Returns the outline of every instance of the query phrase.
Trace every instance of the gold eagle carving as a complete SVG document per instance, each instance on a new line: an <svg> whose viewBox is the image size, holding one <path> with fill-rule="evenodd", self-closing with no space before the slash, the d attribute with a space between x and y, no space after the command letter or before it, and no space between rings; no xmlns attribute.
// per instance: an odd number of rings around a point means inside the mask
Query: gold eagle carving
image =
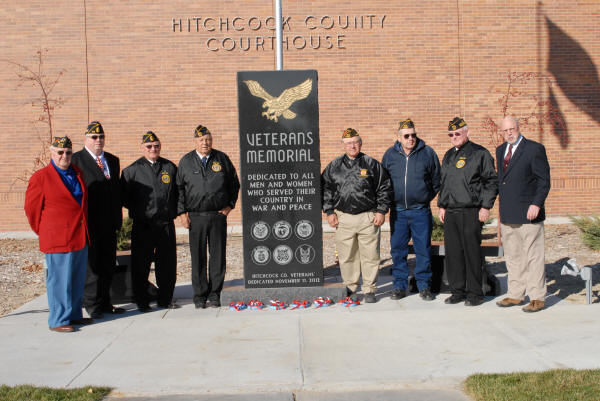
<svg viewBox="0 0 600 401"><path fill-rule="evenodd" d="M296 113L289 110L293 103L299 100L305 99L309 95L312 90L312 79L309 78L295 87L289 88L283 91L280 96L276 98L267 93L257 81L251 80L244 81L252 95L266 100L261 107L268 109L261 114L271 120L277 122L280 116L286 119L292 119L296 117Z"/></svg>

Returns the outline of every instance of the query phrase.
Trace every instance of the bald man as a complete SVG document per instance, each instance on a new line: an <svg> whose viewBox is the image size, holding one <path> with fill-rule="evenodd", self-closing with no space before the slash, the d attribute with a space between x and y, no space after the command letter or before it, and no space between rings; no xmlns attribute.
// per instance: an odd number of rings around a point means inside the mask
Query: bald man
<svg viewBox="0 0 600 401"><path fill-rule="evenodd" d="M526 294L529 296L529 304L523 308L523 312L536 312L545 308L546 285L545 280L544 249L544 227L545 213L544 204L550 189L550 169L544 146L534 141L524 138L520 132L518 121L512 117L506 117L501 124L501 132L506 142L496 149L496 156L498 175L501 231L508 276L508 289L507 296L496 304L501 307L509 307L521 304Z"/></svg>

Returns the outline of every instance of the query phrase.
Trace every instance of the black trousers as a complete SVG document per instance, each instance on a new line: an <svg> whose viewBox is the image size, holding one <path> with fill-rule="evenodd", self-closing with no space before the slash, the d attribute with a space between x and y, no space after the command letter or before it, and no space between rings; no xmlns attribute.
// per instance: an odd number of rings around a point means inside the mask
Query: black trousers
<svg viewBox="0 0 600 401"><path fill-rule="evenodd" d="M189 241L192 264L192 282L194 302L198 303L207 299L219 300L225 276L226 268L226 237L227 223L226 216L217 212L199 212L195 213L189 212L190 222ZM207 258L209 260L207 271Z"/></svg>
<svg viewBox="0 0 600 401"><path fill-rule="evenodd" d="M173 222L145 221L133 220L131 245L132 269L131 268L133 290L135 302L140 306L147 306L150 302L148 291L148 278L152 261L155 263L155 274L158 291L157 305L164 306L171 303L176 282L176 263L177 265L175 227Z"/></svg>
<svg viewBox="0 0 600 401"><path fill-rule="evenodd" d="M483 224L478 220L479 208L466 208L464 209L447 209L444 224L444 235L447 276L452 294L464 296L470 299L483 297L482 282L481 232Z"/></svg>
<svg viewBox="0 0 600 401"><path fill-rule="evenodd" d="M96 232L90 233L90 242L88 252L88 261L87 265L83 301L83 305L88 313L105 310L112 308L112 303L110 297L110 289L113 275L116 264L116 250L117 236L116 231L108 231L104 232Z"/></svg>

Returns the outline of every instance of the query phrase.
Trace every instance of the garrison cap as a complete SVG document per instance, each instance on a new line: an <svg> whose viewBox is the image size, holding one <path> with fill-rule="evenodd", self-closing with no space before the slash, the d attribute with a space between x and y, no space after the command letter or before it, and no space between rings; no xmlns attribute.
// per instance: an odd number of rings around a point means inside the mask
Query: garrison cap
<svg viewBox="0 0 600 401"><path fill-rule="evenodd" d="M97 121L92 121L87 127L86 134L85 132L86 135L97 134L104 134L104 131L102 125Z"/></svg>
<svg viewBox="0 0 600 401"><path fill-rule="evenodd" d="M143 135L142 139L142 143L154 142L159 141L158 137L151 131L149 131Z"/></svg>
<svg viewBox="0 0 600 401"><path fill-rule="evenodd" d="M359 135L357 131L355 129L351 128L346 128L348 129L344 130L342 137L343 139L355 137L359 137Z"/></svg>
<svg viewBox="0 0 600 401"><path fill-rule="evenodd" d="M206 135L211 135L211 133L207 128L202 125L199 125L195 128L194 133L194 137L197 138L202 137Z"/></svg>
<svg viewBox="0 0 600 401"><path fill-rule="evenodd" d="M62 137L54 137L54 139L51 145L52 147L59 148L72 148L72 143L70 139L66 136Z"/></svg>
<svg viewBox="0 0 600 401"><path fill-rule="evenodd" d="M448 127L448 131L455 131L467 125L464 119L463 119L459 117L455 117L454 119L450 121Z"/></svg>
<svg viewBox="0 0 600 401"><path fill-rule="evenodd" d="M409 117L408 119L400 121L399 124L399 130L403 129L407 129L414 128L414 123Z"/></svg>

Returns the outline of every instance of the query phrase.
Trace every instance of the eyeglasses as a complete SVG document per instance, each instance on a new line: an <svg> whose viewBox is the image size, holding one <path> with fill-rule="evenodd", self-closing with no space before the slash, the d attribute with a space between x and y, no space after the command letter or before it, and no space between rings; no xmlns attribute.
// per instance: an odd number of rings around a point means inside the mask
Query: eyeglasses
<svg viewBox="0 0 600 401"><path fill-rule="evenodd" d="M149 149L149 150L153 148L158 149L160 148L160 144L148 144L144 146L147 148L145 149Z"/></svg>
<svg viewBox="0 0 600 401"><path fill-rule="evenodd" d="M513 127L509 128L502 130L503 133L516 132L517 130L517 128L516 127Z"/></svg>
<svg viewBox="0 0 600 401"><path fill-rule="evenodd" d="M93 134L95 135L85 135L88 137L92 139L93 140L104 139L105 137L105 135L103 134L98 134L100 135Z"/></svg>
<svg viewBox="0 0 600 401"><path fill-rule="evenodd" d="M413 139L417 137L417 134L416 133L413 133L409 134L405 134L403 135L404 139L406 139L413 138Z"/></svg>
<svg viewBox="0 0 600 401"><path fill-rule="evenodd" d="M457 132L453 133L448 133L448 135L451 139L453 136L460 137L461 135L461 133Z"/></svg>
<svg viewBox="0 0 600 401"><path fill-rule="evenodd" d="M344 142L344 146L347 147L352 147L356 145L357 146L361 144L361 141L355 141L353 142Z"/></svg>
<svg viewBox="0 0 600 401"><path fill-rule="evenodd" d="M73 155L71 154L74 153L70 150L66 151L62 150L59 150L55 152L60 156L61 156L66 153L67 156Z"/></svg>

